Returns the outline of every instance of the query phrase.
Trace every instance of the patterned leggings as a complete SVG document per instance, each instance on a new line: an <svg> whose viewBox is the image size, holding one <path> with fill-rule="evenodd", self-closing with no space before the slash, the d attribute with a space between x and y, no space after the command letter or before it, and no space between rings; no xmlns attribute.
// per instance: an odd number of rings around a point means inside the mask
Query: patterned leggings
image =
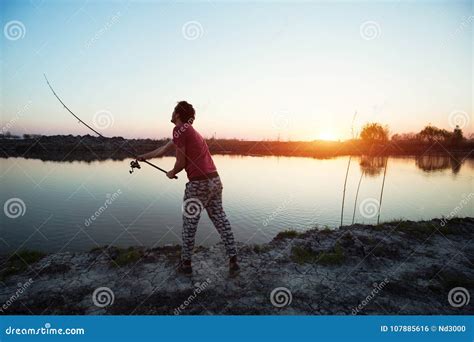
<svg viewBox="0 0 474 342"><path fill-rule="evenodd" d="M184 260L191 260L192 253L195 242L195 235L202 210L205 209L224 243L228 257L236 256L236 247L230 223L223 209L222 202L222 193L223 187L219 177L215 177L207 180L191 181L186 184L183 206L183 225L182 238L183 242L181 258Z"/></svg>

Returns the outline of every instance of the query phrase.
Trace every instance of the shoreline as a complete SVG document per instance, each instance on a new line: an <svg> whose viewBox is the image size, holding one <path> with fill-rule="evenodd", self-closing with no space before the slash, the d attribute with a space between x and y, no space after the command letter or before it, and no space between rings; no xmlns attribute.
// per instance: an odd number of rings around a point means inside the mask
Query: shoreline
<svg viewBox="0 0 474 342"><path fill-rule="evenodd" d="M99 247L88 252L43 254L31 252L11 260L2 258L2 286L0 292L0 314L97 314L202 315L213 314L288 315L421 314L472 314L474 310L472 301L461 307L453 307L448 300L449 291L459 286L471 291L474 286L474 244L470 243L474 235L474 218L435 219L427 221L396 221L373 225L356 224L335 229L312 229L303 233L288 231L280 233L269 243L258 245L238 244L241 270L237 275L229 274L223 247L220 243L211 247L197 247L193 259L193 276L176 273L180 251L179 246L167 246L150 249L133 247L125 249L114 247ZM5 276L5 271L9 265L18 269ZM29 265L20 271L18 262L28 261Z"/></svg>
<svg viewBox="0 0 474 342"><path fill-rule="evenodd" d="M474 142L466 141L458 146L437 142L428 143L409 141L396 142L392 141L382 144L371 144L360 140L330 141L247 141L232 139L207 139L207 141L211 154L253 156L288 156L319 158L323 159L344 156L366 156L375 158L393 156L443 156L461 160L469 157L474 149ZM169 140L135 139L125 139L120 137L108 138L95 137L90 135L80 136L41 136L36 138L20 139L1 139L0 158L19 157L56 161L90 161L111 159L116 160L130 159L130 155L118 149L118 146L124 146L138 154L149 152L164 144ZM167 155L174 155L174 151Z"/></svg>

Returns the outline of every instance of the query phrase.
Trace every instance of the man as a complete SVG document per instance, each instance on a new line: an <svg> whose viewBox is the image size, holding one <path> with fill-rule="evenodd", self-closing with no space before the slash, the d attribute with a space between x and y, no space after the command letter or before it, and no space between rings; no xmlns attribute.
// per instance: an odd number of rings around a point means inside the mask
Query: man
<svg viewBox="0 0 474 342"><path fill-rule="evenodd" d="M180 271L188 274L192 273L191 259L195 241L195 235L202 210L205 209L224 243L229 260L229 269L232 273L238 270L236 247L232 230L222 206L222 194L223 186L205 140L192 126L195 118L195 111L192 105L183 100L176 105L172 114L171 122L175 124L173 131L173 139L165 145L155 150L140 156L138 160L144 160L164 155L174 147L176 148L176 161L173 169L167 173L168 178L172 179L185 168L189 181L186 185L183 206L183 216L182 247Z"/></svg>

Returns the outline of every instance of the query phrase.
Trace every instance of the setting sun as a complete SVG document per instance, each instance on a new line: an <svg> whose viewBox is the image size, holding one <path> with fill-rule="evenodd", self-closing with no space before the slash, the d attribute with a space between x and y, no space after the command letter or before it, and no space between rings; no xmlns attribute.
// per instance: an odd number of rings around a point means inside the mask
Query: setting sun
<svg viewBox="0 0 474 342"><path fill-rule="evenodd" d="M337 141L338 139L334 133L332 132L324 132L320 134L319 133L318 140L334 141Z"/></svg>

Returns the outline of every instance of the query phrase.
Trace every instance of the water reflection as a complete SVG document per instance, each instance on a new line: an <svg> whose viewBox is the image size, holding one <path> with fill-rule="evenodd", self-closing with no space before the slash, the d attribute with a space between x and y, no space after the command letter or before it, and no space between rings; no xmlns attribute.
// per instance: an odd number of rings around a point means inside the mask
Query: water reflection
<svg viewBox="0 0 474 342"><path fill-rule="evenodd" d="M153 246L180 243L182 219L181 206L186 180L184 174L176 181L171 181L154 169L145 167L132 175L128 173L130 161L61 162L43 161L35 159L10 158L0 160L0 205L12 198L19 198L26 203L26 214L14 220L0 214L0 245L3 250L14 250L19 247L49 252L61 250L77 251L90 249L99 245L134 246L138 245ZM260 157L215 155L214 159L224 184L225 207L237 240L248 243L260 243L269 241L280 231L291 229L303 231L316 225L334 227L340 225L342 188L346 173L348 157L321 159L293 157ZM474 158L462 160L462 166L446 157L390 157L388 161L386 157L354 157L347 178L344 224L350 224L354 215L355 222L376 223L377 216L363 215L359 207L364 200L379 199L385 164L388 165L381 214L382 221L404 218L414 220L434 218L449 214L472 188L474 169ZM197 245L211 245L221 240L207 215L203 215L197 234ZM85 222L107 201L107 195L120 191L123 193L90 226ZM175 158L165 157L153 162L167 170L173 167ZM463 207L458 216L474 216L473 205ZM432 172L435 170L448 170L444 172Z"/></svg>
<svg viewBox="0 0 474 342"><path fill-rule="evenodd" d="M421 156L415 157L415 164L418 168L427 173L451 169L451 170L454 175L459 173L464 162L463 158L452 156L430 155ZM389 157L381 156L361 156L359 164L360 166L360 170L366 175L370 177L378 177L383 171Z"/></svg>
<svg viewBox="0 0 474 342"><path fill-rule="evenodd" d="M460 172L462 164L462 160L453 156L418 156L415 161L417 167L426 172L432 172L445 170L451 168L453 174L457 174Z"/></svg>
<svg viewBox="0 0 474 342"><path fill-rule="evenodd" d="M389 157L375 156L377 157L371 156L361 156L359 164L360 166L361 171L366 175L370 177L375 177L379 176L382 172L387 162L388 158Z"/></svg>

